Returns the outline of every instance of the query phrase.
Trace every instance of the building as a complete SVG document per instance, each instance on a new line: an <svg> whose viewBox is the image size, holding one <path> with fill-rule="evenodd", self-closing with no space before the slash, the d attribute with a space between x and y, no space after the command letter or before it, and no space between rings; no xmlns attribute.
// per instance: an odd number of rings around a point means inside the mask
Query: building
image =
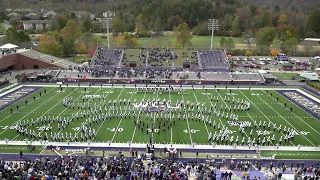
<svg viewBox="0 0 320 180"><path fill-rule="evenodd" d="M23 22L23 26L24 30L29 31L35 30L42 31L47 29L51 24L51 20L28 20L26 21L21 21Z"/></svg>
<svg viewBox="0 0 320 180"><path fill-rule="evenodd" d="M47 19L51 19L58 15L58 14L51 10L52 11L45 12L43 15L43 17Z"/></svg>
<svg viewBox="0 0 320 180"><path fill-rule="evenodd" d="M74 13L76 17L76 18L81 19L87 18L94 19L95 19L95 14L91 14L90 12L86 11L72 11L72 13Z"/></svg>
<svg viewBox="0 0 320 180"><path fill-rule="evenodd" d="M33 12L29 13L25 16L32 20L36 20L39 19L40 16L37 14Z"/></svg>
<svg viewBox="0 0 320 180"><path fill-rule="evenodd" d="M320 44L320 39L318 38L305 38L304 40L305 42L309 42L313 44Z"/></svg>
<svg viewBox="0 0 320 180"><path fill-rule="evenodd" d="M10 19L11 18L20 19L21 17L21 15L15 12L13 12L7 15Z"/></svg>

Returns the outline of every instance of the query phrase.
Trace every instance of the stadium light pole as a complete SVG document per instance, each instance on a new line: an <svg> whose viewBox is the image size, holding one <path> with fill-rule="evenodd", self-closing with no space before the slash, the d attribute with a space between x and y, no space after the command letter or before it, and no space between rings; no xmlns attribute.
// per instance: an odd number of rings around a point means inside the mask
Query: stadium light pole
<svg viewBox="0 0 320 180"><path fill-rule="evenodd" d="M104 20L103 27L103 28L107 29L107 43L109 49L110 47L109 31L111 29L113 25L112 23L112 19L115 15L115 13L111 11L107 11L103 13Z"/></svg>
<svg viewBox="0 0 320 180"><path fill-rule="evenodd" d="M208 22L208 30L211 31L212 31L211 38L211 51L213 48L213 44L214 30L218 30L219 24L219 20L217 19L209 19Z"/></svg>

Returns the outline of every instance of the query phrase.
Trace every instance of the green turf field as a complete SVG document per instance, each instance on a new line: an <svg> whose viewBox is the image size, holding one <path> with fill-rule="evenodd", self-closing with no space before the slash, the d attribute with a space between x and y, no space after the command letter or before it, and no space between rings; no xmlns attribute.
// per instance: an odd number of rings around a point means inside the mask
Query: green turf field
<svg viewBox="0 0 320 180"><path fill-rule="evenodd" d="M138 102L155 99L171 101L175 105L176 101L188 101L196 103L205 103L205 107L210 108L211 104L217 104L217 108L227 105L232 105L233 102L223 101L224 98L233 96L237 99L249 101L252 107L247 111L233 112L239 116L239 121L257 122L262 121L276 123L278 127L281 123L283 131L285 126L295 130L297 134L293 142L287 143L283 141L282 145L293 146L300 144L304 146L320 146L320 137L319 132L320 122L316 119L297 106L293 104L275 91L249 90L240 90L234 89L231 93L223 88L218 91L214 89L210 89L206 92L201 89L198 90L186 89L183 94L173 93L150 93L136 92L135 88L109 87L90 87L85 94L84 87L64 88L61 93L59 87L46 87L39 90L43 93L45 88L47 92L45 95L39 96L39 91L18 102L5 109L0 112L0 136L2 140L6 138L10 140L23 140L27 137L18 134L13 126L19 121L34 120L40 117L70 117L76 113L85 111L75 107L74 109L64 107L62 103L63 99L67 97L72 97L76 104L83 103L82 99L84 95L100 95L106 98L105 102L101 99L90 99L88 102L92 109L96 104L98 111L102 106L102 113L105 113L103 105L109 107L108 100L117 100L116 106L129 109L129 105L119 104L120 99L126 99L133 103L135 99ZM134 124L133 112L130 118L115 118L85 125L96 130L97 136L91 140L98 142L107 142L107 141L127 143L129 141L136 143L148 142L151 136L156 143L171 142L179 144L209 144L208 139L208 134L219 130L209 125L190 118L186 120L178 120L178 112L173 116L167 119L159 120L153 115L147 119L145 114L137 110L136 119L145 123L143 130ZM81 118L81 115L78 121L75 117L66 128L58 130L57 121L50 122L38 125L37 124L26 126L27 130L32 129L44 136L44 125L52 127L51 131L65 134L66 132L79 135L79 140L81 132L80 127L88 118ZM221 128L225 126L229 128L229 136L239 136L239 143L242 139L242 135L239 132L239 126L233 126L229 125L226 118L219 118L212 114L209 118L216 122L217 126L221 124ZM266 131L271 137L274 133L276 137L275 145L280 137L284 135L278 131L273 132L273 125L270 130L258 127L254 131L253 136L257 138L257 131ZM246 142L251 129L247 128L244 135ZM220 101L211 103L211 96ZM154 131L151 130L151 125L153 121L155 125ZM91 117L99 116L100 112L91 115ZM38 98L33 102L32 96L36 96ZM293 107L294 111L290 112L289 107ZM27 99L29 103L25 106L25 99ZM14 109L14 113L9 112L12 107ZM166 124L165 132L163 130L163 124ZM282 105L287 102L287 109ZM192 111L185 113L191 116ZM18 111L16 109L16 104L20 107ZM134 108L131 103L131 112ZM273 93L273 98L268 94ZM168 127L171 122L174 125ZM278 96L279 101L275 100ZM158 127L161 122L160 130Z"/></svg>

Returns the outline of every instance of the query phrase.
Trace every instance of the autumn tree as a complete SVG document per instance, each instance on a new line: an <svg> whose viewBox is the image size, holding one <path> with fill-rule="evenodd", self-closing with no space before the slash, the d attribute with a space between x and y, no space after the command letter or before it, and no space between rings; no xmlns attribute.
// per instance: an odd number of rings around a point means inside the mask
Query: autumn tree
<svg viewBox="0 0 320 180"><path fill-rule="evenodd" d="M64 40L70 40L74 42L75 42L75 40L81 36L81 31L78 25L75 21L69 21L66 25L61 31L61 34Z"/></svg>
<svg viewBox="0 0 320 180"><path fill-rule="evenodd" d="M41 38L40 42L36 48L38 50L41 52L55 56L61 57L62 55L62 47L59 42L57 42L55 38L51 36L46 35L42 35L42 40Z"/></svg>
<svg viewBox="0 0 320 180"><path fill-rule="evenodd" d="M184 50L185 45L186 46L192 46L191 39L192 39L192 35L189 28L187 23L183 23L173 29L176 31L176 39L177 43L181 45Z"/></svg>

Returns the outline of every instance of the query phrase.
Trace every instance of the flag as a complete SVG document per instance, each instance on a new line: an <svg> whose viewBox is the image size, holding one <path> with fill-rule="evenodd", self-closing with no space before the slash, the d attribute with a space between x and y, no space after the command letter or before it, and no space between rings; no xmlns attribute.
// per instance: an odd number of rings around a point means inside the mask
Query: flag
<svg viewBox="0 0 320 180"><path fill-rule="evenodd" d="M88 78L85 76L83 76L83 79L86 80Z"/></svg>

